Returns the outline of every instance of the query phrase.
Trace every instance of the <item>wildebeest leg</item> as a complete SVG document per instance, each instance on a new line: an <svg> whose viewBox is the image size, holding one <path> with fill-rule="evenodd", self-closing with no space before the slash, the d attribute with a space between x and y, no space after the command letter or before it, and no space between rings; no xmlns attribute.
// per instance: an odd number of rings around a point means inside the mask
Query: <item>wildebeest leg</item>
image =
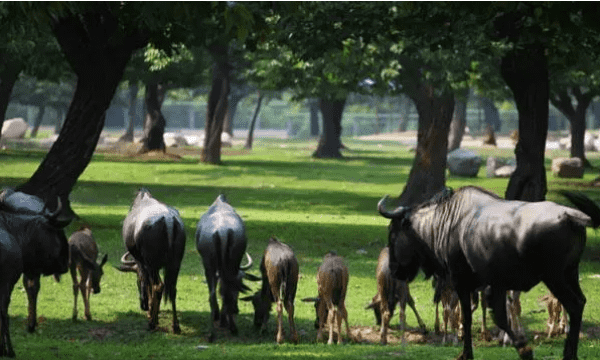
<svg viewBox="0 0 600 360"><path fill-rule="evenodd" d="M328 308L327 315L327 323L329 327L329 334L328 343L329 345L333 344L333 340L334 324L336 320L337 311L336 310L333 304L334 303L328 302L327 305L327 310Z"/></svg>
<svg viewBox="0 0 600 360"><path fill-rule="evenodd" d="M389 326L390 321L390 317L391 317L388 305L388 302L384 300L380 300L379 303L381 318L381 322L380 341L382 345L386 345L387 343L387 329Z"/></svg>
<svg viewBox="0 0 600 360"><path fill-rule="evenodd" d="M215 273L208 270L206 265L205 268L205 275L209 291L209 301L211 312L211 331L208 340L210 343L214 342L216 338L215 329L215 322L219 320L219 311L217 299L217 277Z"/></svg>
<svg viewBox="0 0 600 360"><path fill-rule="evenodd" d="M70 271L72 279L73 285L73 293L74 297L73 310L72 319L73 321L77 320L78 310L77 311L77 306L78 294L80 290L79 285L77 278L77 276L76 269L72 268L71 267L71 271Z"/></svg>
<svg viewBox="0 0 600 360"><path fill-rule="evenodd" d="M464 331L463 340L464 343L462 352L457 359L464 360L473 359L472 338L471 330L472 322L472 314L470 309L471 301L471 295L469 291L460 290L458 294L461 307L463 322L463 333Z"/></svg>
<svg viewBox="0 0 600 360"><path fill-rule="evenodd" d="M37 322L37 313L36 309L37 303L37 297L39 292L40 286L40 276L38 275L31 278L24 274L23 275L23 283L27 293L28 297L28 315L27 328L28 332L33 333L35 330Z"/></svg>
<svg viewBox="0 0 600 360"><path fill-rule="evenodd" d="M287 300L285 304L286 306L286 310L288 314L290 333L291 338L294 343L298 343L298 336L297 331L295 326L294 317L295 308L294 307L293 301L292 301L288 299Z"/></svg>
<svg viewBox="0 0 600 360"><path fill-rule="evenodd" d="M578 280L579 276L578 269L575 267L567 272L565 280L557 277L551 277L548 281L544 281L550 290L562 304L568 313L570 321L568 333L563 353L563 359L569 360L577 358L577 350L583 310L586 302L586 298L582 292Z"/></svg>
<svg viewBox="0 0 600 360"><path fill-rule="evenodd" d="M491 341L491 335L487 328L486 320L487 316L487 300L483 292L480 292L482 316L482 323L481 336L482 340L486 341L487 342Z"/></svg>
<svg viewBox="0 0 600 360"><path fill-rule="evenodd" d="M10 338L9 325L9 319L8 310L12 288L10 290L6 291L1 295L0 302L0 357L4 356L11 357L15 357L15 353L12 346Z"/></svg>
<svg viewBox="0 0 600 360"><path fill-rule="evenodd" d="M434 331L437 335L438 334L440 333L440 329L439 312L439 302L435 303L435 316Z"/></svg>
<svg viewBox="0 0 600 360"><path fill-rule="evenodd" d="M284 338L283 329L283 317L282 319L283 306L281 298L277 298L276 304L277 318L277 327L276 342L279 344L283 343ZM289 310L288 313L289 315Z"/></svg>
<svg viewBox="0 0 600 360"><path fill-rule="evenodd" d="M92 319L90 309L89 299L91 292L92 286L91 281L91 274L87 274L87 279L84 283L83 280L80 284L83 299L84 303L84 315L86 320L91 321Z"/></svg>
<svg viewBox="0 0 600 360"><path fill-rule="evenodd" d="M164 284L161 280L159 274L153 274L151 281L151 286L150 307L150 318L148 326L148 330L154 330L158 324L158 319L160 304L162 297L162 293L164 289Z"/></svg>
<svg viewBox="0 0 600 360"><path fill-rule="evenodd" d="M425 324L419 315L416 308L414 300L408 291L407 298L407 303L414 313L417 319L420 328L425 332L426 332L426 326Z"/></svg>
<svg viewBox="0 0 600 360"><path fill-rule="evenodd" d="M171 300L170 300L172 304L172 329L174 334L180 334L181 332L177 314L176 301L176 296L177 295L173 294Z"/></svg>
<svg viewBox="0 0 600 360"><path fill-rule="evenodd" d="M342 301L340 301L340 305L338 307L338 316L340 317L338 321L339 321L338 330L340 335L338 338L338 344L341 344L342 341L341 336L341 321L343 320L345 324L345 327L347 335L350 341L351 334L349 329L348 318L348 314L345 305L345 299L342 299Z"/></svg>
<svg viewBox="0 0 600 360"><path fill-rule="evenodd" d="M527 342L524 336L520 333L518 337L512 330L508 322L506 303L506 290L490 287L488 300L490 305L493 310L495 322L499 328L505 332L509 336L518 352L521 359L533 359L533 353L531 348L527 346Z"/></svg>

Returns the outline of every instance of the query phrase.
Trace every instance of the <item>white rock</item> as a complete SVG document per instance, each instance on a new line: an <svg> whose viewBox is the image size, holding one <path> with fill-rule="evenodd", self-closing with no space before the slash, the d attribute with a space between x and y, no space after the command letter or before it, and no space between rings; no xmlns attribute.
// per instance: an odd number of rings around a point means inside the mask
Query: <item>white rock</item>
<svg viewBox="0 0 600 360"><path fill-rule="evenodd" d="M5 120L2 127L1 134L1 138L11 139L24 138L26 132L28 128L28 124L21 118L15 118L13 119Z"/></svg>
<svg viewBox="0 0 600 360"><path fill-rule="evenodd" d="M453 175L462 176L473 177L477 176L482 160L481 156L470 150L462 149L456 149L448 154L447 162L449 171Z"/></svg>

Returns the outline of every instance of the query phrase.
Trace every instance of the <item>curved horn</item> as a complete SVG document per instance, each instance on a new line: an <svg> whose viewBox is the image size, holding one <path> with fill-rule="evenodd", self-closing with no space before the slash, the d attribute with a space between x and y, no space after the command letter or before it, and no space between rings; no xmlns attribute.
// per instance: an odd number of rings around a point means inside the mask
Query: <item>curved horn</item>
<svg viewBox="0 0 600 360"><path fill-rule="evenodd" d="M131 255L129 251L122 256L121 260L121 264L119 267L115 267L119 270L125 272L137 272L138 268L137 264L135 260L128 260L127 258Z"/></svg>
<svg viewBox="0 0 600 360"><path fill-rule="evenodd" d="M389 195L387 195L381 199L378 203L377 208L380 214L384 217L390 219L397 218L403 214L407 209L406 207L400 206L395 209L391 211L386 210L385 208L385 204L388 200L389 199Z"/></svg>
<svg viewBox="0 0 600 360"><path fill-rule="evenodd" d="M136 264L135 260L129 260L128 258L132 256L128 250L122 257L121 259L121 263L125 265L132 265Z"/></svg>
<svg viewBox="0 0 600 360"><path fill-rule="evenodd" d="M240 266L240 270L245 271L250 269L253 263L253 261L250 255L247 252L245 253L248 260L248 264L244 266Z"/></svg>

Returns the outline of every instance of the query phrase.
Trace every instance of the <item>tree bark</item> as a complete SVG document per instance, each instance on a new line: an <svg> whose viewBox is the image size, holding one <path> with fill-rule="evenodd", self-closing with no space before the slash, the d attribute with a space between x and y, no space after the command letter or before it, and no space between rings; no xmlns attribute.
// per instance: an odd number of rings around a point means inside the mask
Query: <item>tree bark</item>
<svg viewBox="0 0 600 360"><path fill-rule="evenodd" d="M596 93L589 91L583 94L579 86L574 86L571 91L577 102L576 106L574 105L567 89L552 94L550 100L555 107L569 120L571 127L571 149L570 151L571 157L577 157L581 159L585 167L592 167L585 155L585 147L586 113L591 101Z"/></svg>
<svg viewBox="0 0 600 360"><path fill-rule="evenodd" d="M40 197L52 208L56 205L56 195L60 196L63 206L63 210L59 218L70 219L74 217L68 197L79 176L85 169L91 159L104 124L106 110L122 77L126 65L134 49L143 46L147 40L142 36L130 33L126 35L119 33L119 24L107 6L99 5L86 13L55 19L52 24L53 31L67 59L77 76L76 90L59 136L36 171L28 181L16 188L20 191Z"/></svg>
<svg viewBox="0 0 600 360"><path fill-rule="evenodd" d="M591 111L594 118L593 128L598 129L600 128L600 102L596 101L591 103Z"/></svg>
<svg viewBox="0 0 600 360"><path fill-rule="evenodd" d="M129 87L129 94L128 103L129 107L128 112L128 125L126 130L124 134L120 137L118 141L125 142L133 142L134 138L135 121L137 113L137 97L139 90L138 84L134 82L130 82Z"/></svg>
<svg viewBox="0 0 600 360"><path fill-rule="evenodd" d="M316 149L312 156L316 158L341 158L342 156L340 150L342 146L341 139L341 135L342 129L341 124L343 112L346 100L332 100L321 98L319 104L322 116L323 133L322 133Z"/></svg>
<svg viewBox="0 0 600 360"><path fill-rule="evenodd" d="M0 130L1 130L4 122L11 94L14 86L23 67L22 63L12 60L7 54L2 54L0 57L0 68L2 69L0 72Z"/></svg>
<svg viewBox="0 0 600 360"><path fill-rule="evenodd" d="M459 149L465 132L465 128L467 123L466 119L467 101L467 97L469 93L469 88L465 91L455 97L455 106L449 130L448 152Z"/></svg>
<svg viewBox="0 0 600 360"><path fill-rule="evenodd" d="M310 117L310 136L313 137L318 137L320 132L319 127L319 114L318 116L319 108L319 103L317 99L310 99L308 103L309 103Z"/></svg>
<svg viewBox="0 0 600 360"><path fill-rule="evenodd" d="M208 98L204 143L201 159L203 163L217 164L221 164L221 136L224 121L228 108L228 96L230 89L230 80L229 78L231 66L228 62L228 58L227 54L228 50L227 46L223 45L214 45L209 50L214 59L215 63L213 67L212 82L212 87Z"/></svg>
<svg viewBox="0 0 600 360"><path fill-rule="evenodd" d="M405 95L401 95L400 98L400 120L398 126L398 132L402 132L406 131L408 126L410 114L411 106L411 99Z"/></svg>
<svg viewBox="0 0 600 360"><path fill-rule="evenodd" d="M252 149L255 125L260 111L262 102L264 97L264 93L258 92L258 98L250 124L245 146L246 149Z"/></svg>
<svg viewBox="0 0 600 360"><path fill-rule="evenodd" d="M494 132L499 132L501 129L501 123L498 110L493 101L486 97L479 97L480 103L484 111L484 115L485 123L491 126Z"/></svg>
<svg viewBox="0 0 600 360"><path fill-rule="evenodd" d="M408 94L415 104L419 117L417 145L414 161L407 181L399 199L399 204L405 206L417 204L427 200L437 193L445 188L445 179L449 131L454 111L454 95L448 91L440 92L430 84L424 83L418 83L407 89Z"/></svg>
<svg viewBox="0 0 600 360"><path fill-rule="evenodd" d="M43 117L45 113L46 107L44 103L43 105L39 106L39 110L35 120L34 125L30 133L30 137L32 138L36 138L37 136L38 131L42 121L43 121Z"/></svg>
<svg viewBox="0 0 600 360"><path fill-rule="evenodd" d="M248 92L241 89L235 90L237 91L232 91L229 97L228 105L228 109L224 124L223 132L227 133L233 139L233 134L235 115L236 115L239 102L247 96Z"/></svg>
<svg viewBox="0 0 600 360"><path fill-rule="evenodd" d="M149 80L145 85L146 87L145 99L146 109L144 124L144 136L142 140L142 148L140 149L140 153L145 153L151 151L165 151L164 134L166 123L166 121L161 111L162 103L163 105L166 89L157 79Z"/></svg>
<svg viewBox="0 0 600 360"><path fill-rule="evenodd" d="M510 200L543 201L547 190L546 173L544 165L544 155L548 128L549 84L548 64L544 47L539 44L533 44L523 48L519 48L508 53L501 60L501 72L502 76L512 91L519 114L519 138L515 150L517 166L511 177L504 197Z"/></svg>

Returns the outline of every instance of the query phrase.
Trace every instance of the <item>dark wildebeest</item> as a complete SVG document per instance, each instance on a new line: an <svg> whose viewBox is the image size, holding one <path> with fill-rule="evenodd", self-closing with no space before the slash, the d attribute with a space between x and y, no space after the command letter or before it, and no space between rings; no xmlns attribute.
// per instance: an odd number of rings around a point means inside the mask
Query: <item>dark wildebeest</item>
<svg viewBox="0 0 600 360"><path fill-rule="evenodd" d="M70 221L59 221L58 217L62 208L60 199L58 199L56 211L49 212L42 200L34 196L8 189L0 193L0 356L15 357L10 338L8 308L12 291L21 274L38 287L31 286L31 292L35 297L29 297L29 310L35 309L40 275L64 274L68 268L69 252L67 240L63 229ZM28 295L30 295L30 289L24 279ZM35 324L35 317L32 326L27 329L33 331Z"/></svg>
<svg viewBox="0 0 600 360"><path fill-rule="evenodd" d="M176 288L178 275L185 248L186 238L184 224L177 210L153 198L147 189L141 189L137 194L123 225L123 238L127 251L122 258L119 270L137 272L137 281L139 293L141 310L148 311L148 330L154 330L158 324L158 315L160 307L160 302L164 291L165 301L169 300L172 305L172 327L175 334L181 333L177 316L176 305ZM164 269L164 284L159 273L160 269ZM134 260L129 259L130 255Z"/></svg>
<svg viewBox="0 0 600 360"><path fill-rule="evenodd" d="M410 293L408 285L406 281L399 280L393 277L389 269L389 247L384 247L380 253L376 270L377 293L373 298L371 303L365 309L373 309L376 319L377 324L381 326L381 344L387 344L387 331L389 324L397 303L399 303L399 318L401 331L405 329L406 321L405 311L407 303L413 311L422 330L426 332L426 327L416 309L414 301Z"/></svg>
<svg viewBox="0 0 600 360"><path fill-rule="evenodd" d="M506 290L528 291L542 280L566 308L570 319L570 328L564 349L564 359L573 359L577 358L577 348L583 309L586 301L579 284L579 263L586 241L586 226L592 225L592 219L583 212L551 202L529 202L504 200L494 194L477 187L467 186L454 191L448 189L424 204L387 210L385 206L387 197L379 201L378 208L381 215L392 220L389 227L390 267L394 275L400 279L412 281L421 267L428 276L435 272L443 276L448 276L458 294L463 312L464 347L459 359L473 359L471 331L472 316L470 310L470 292L485 285L488 304L493 310L496 324L508 334L521 357L527 360L533 356L524 336L515 336L507 321L506 306ZM593 210L600 216L600 209L596 206ZM396 236L400 233L406 236Z"/></svg>
<svg viewBox="0 0 600 360"><path fill-rule="evenodd" d="M210 343L216 338L214 322L220 320L220 327L228 327L232 334L237 335L238 331L235 322L235 316L239 311L237 302L239 293L250 290L243 282L244 277L254 280L260 280L245 273L253 264L250 255L246 253L247 241L244 222L227 201L224 195L219 195L210 207L207 212L202 215L197 225L196 236L196 243L197 249L202 259L209 291L209 299L211 310L211 333L209 339ZM222 300L222 307L220 315L217 299L217 284L220 284L220 293ZM248 265L240 266L245 253L248 259Z"/></svg>
<svg viewBox="0 0 600 360"><path fill-rule="evenodd" d="M291 247L274 238L270 238L268 244L261 261L260 268L262 279L262 289L251 296L240 298L245 301L252 301L255 311L254 324L257 329L264 329L268 321L271 305L274 301L277 305L277 332L276 339L277 343L282 343L284 339L282 314L284 306L288 314L290 333L293 342L297 344L298 338L294 321L294 301L296 293L299 273L299 269L298 262Z"/></svg>
<svg viewBox="0 0 600 360"><path fill-rule="evenodd" d="M329 327L329 335L328 344L333 344L333 337L334 325L337 326L338 344L342 343L341 323L344 319L347 335L350 336L347 311L345 305L349 276L348 269L344 262L343 258L339 256L334 252L329 252L325 256L321 265L318 269L317 274L318 298L306 298L301 300L307 302L315 302L316 317L315 326L318 330L317 335L317 341L323 340L323 330L326 321Z"/></svg>
<svg viewBox="0 0 600 360"><path fill-rule="evenodd" d="M70 257L69 266L73 284L74 303L72 319L77 320L77 303L78 293L81 292L84 304L84 315L86 320L92 320L90 309L89 298L91 293L96 294L100 293L100 282L103 275L103 267L107 260L108 254L104 255L100 263L97 263L98 253L97 245L93 237L91 229L85 226L70 236L69 241ZM79 273L79 281L76 273Z"/></svg>

